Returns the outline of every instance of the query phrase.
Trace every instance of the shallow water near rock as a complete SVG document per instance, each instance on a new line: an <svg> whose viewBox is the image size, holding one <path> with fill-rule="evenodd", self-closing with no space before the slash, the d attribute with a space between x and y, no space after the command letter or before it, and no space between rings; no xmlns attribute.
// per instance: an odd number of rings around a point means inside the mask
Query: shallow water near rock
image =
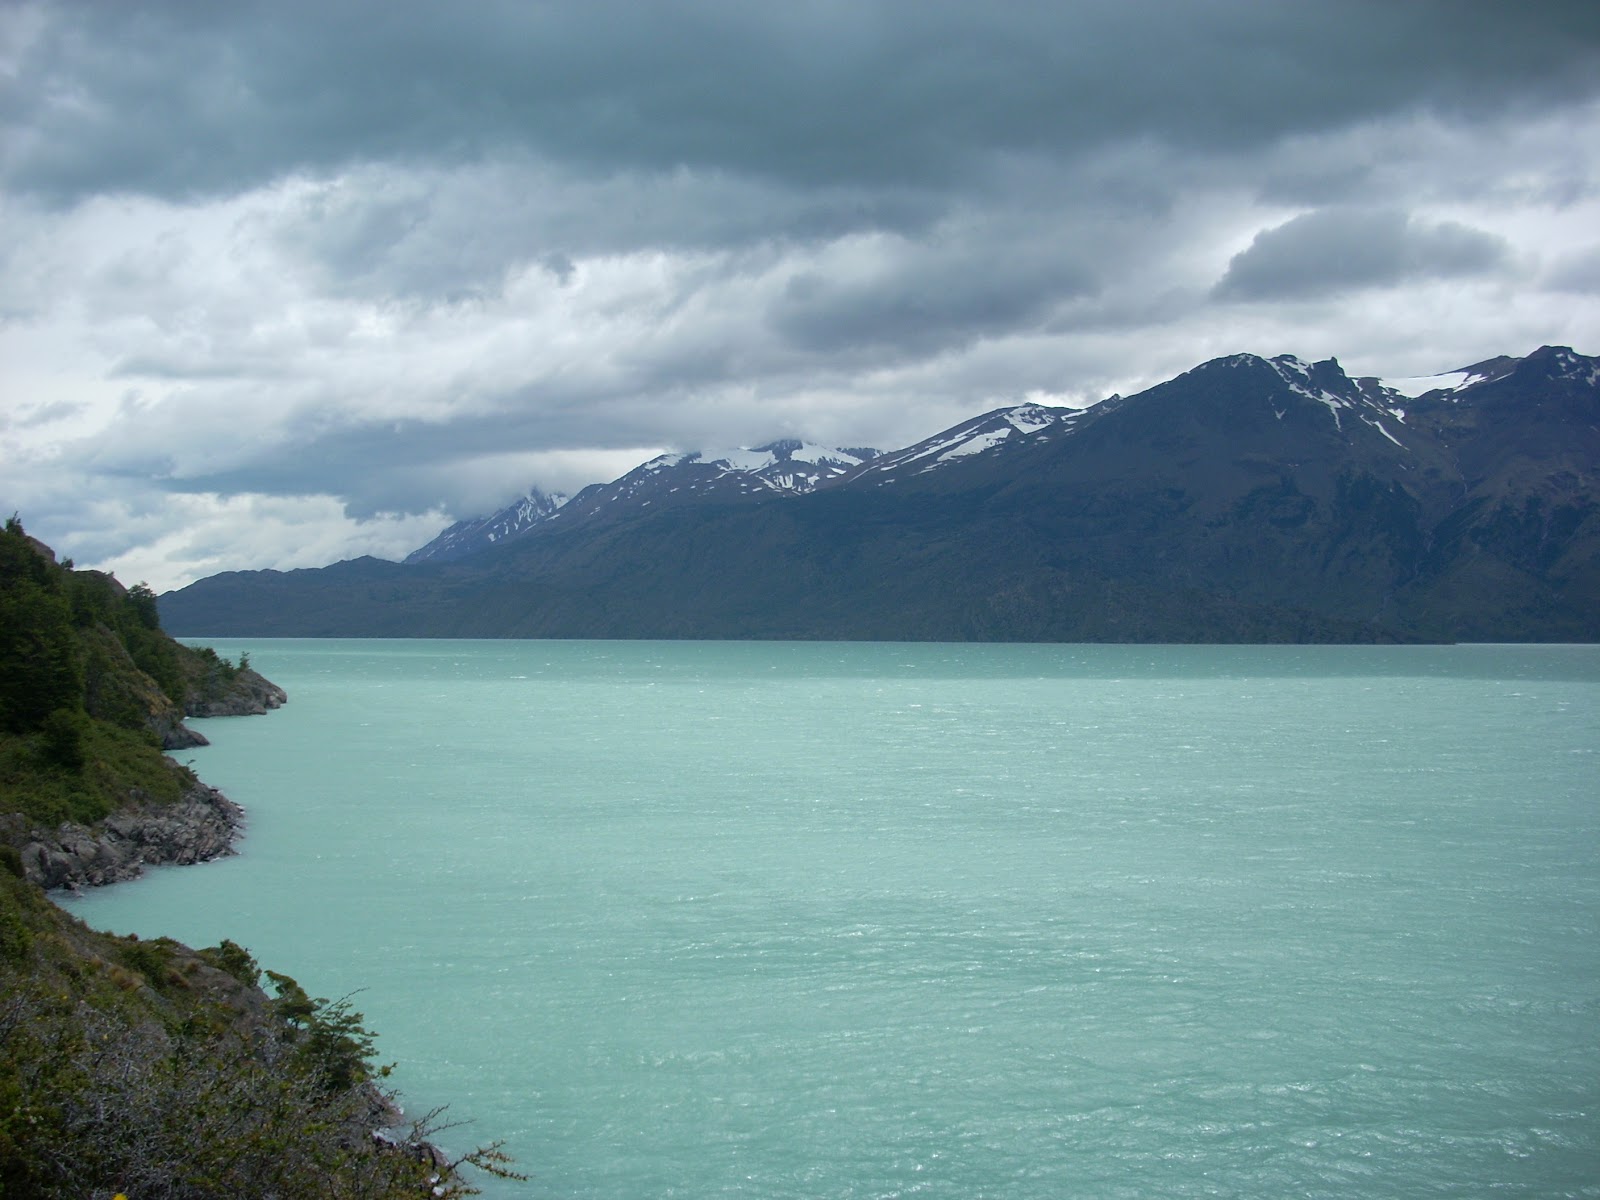
<svg viewBox="0 0 1600 1200"><path fill-rule="evenodd" d="M94 926L205 945L231 937L320 996L356 995L412 1111L449 1102L454 1148L502 1137L532 1181L485 1187L491 1197L998 1197L1600 1195L1600 647L1165 647L258 640L212 644L288 689L290 704L269 716L196 722L213 745L178 755L249 811L238 858L163 871L68 903Z"/></svg>

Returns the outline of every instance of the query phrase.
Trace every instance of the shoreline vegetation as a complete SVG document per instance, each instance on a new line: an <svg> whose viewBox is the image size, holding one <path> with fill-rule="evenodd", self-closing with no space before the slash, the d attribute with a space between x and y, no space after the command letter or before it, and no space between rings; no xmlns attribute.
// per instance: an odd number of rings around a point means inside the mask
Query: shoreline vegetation
<svg viewBox="0 0 1600 1200"><path fill-rule="evenodd" d="M244 824L244 811L163 752L205 744L184 718L267 713L288 697L248 665L179 644L160 629L154 594L144 584L126 589L109 574L79 570L27 535L14 515L0 534L0 1195L108 1200L117 1195L195 1200L253 1194L334 1199L475 1195L469 1172L521 1180L498 1142L451 1157L435 1141L452 1126L441 1108L408 1122L373 1055L375 1037L349 999L312 998L291 976L262 968L246 949L230 941L208 948L94 931L50 901L47 891L105 885L137 877L147 865L200 863L230 854Z"/></svg>

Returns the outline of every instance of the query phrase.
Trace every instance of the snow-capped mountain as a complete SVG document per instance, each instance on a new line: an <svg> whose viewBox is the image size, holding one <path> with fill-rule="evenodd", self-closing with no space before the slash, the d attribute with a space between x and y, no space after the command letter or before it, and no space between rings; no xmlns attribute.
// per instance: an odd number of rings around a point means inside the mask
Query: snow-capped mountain
<svg viewBox="0 0 1600 1200"><path fill-rule="evenodd" d="M1400 435L1404 421L1404 411L1397 402L1403 398L1373 380L1350 378L1334 359L1308 363L1291 354L1264 359L1251 355L1239 355L1197 368L1220 367L1247 370L1269 369L1276 376L1277 388L1267 387L1260 392L1278 422L1295 419L1296 414L1331 420L1334 432L1353 439L1371 435L1365 431L1373 431L1398 447L1405 447Z"/></svg>
<svg viewBox="0 0 1600 1200"><path fill-rule="evenodd" d="M866 448L836 449L788 438L757 447L667 454L651 459L611 482L588 486L572 498L547 496L534 489L519 501L492 516L459 522L404 560L408 563L453 559L491 548L560 516L563 528L585 519L620 518L636 510L700 500L742 498L765 495L802 495L863 465L878 453Z"/></svg>
<svg viewBox="0 0 1600 1200"><path fill-rule="evenodd" d="M587 515L609 506L650 505L693 499L805 494L874 458L878 452L869 448L835 449L793 439L783 439L757 447L664 454L646 462L611 483L584 489L574 500L569 517Z"/></svg>
<svg viewBox="0 0 1600 1200"><path fill-rule="evenodd" d="M1029 403L989 411L900 450L884 453L865 464L850 476L852 482L869 481L875 486L882 486L911 475L923 475L972 456L1027 442L1038 443L1071 432L1087 411Z"/></svg>
<svg viewBox="0 0 1600 1200"><path fill-rule="evenodd" d="M521 533L552 516L568 501L568 497L560 493L548 494L531 487L524 495L512 504L490 516L459 521L404 559L405 564L449 561L489 548Z"/></svg>
<svg viewBox="0 0 1600 1200"><path fill-rule="evenodd" d="M204 580L162 598L163 620L198 635L807 638L1071 641L1600 641L1600 359L1546 346L1522 358L1499 358L1420 380L1352 379L1337 362L1243 354L1213 360L1137 394L1076 410L1021 405L984 414L906 448L879 455L780 442L750 450L661 456L500 537L465 563L437 562L429 571L366 559L312 571L238 573Z"/></svg>
<svg viewBox="0 0 1600 1200"><path fill-rule="evenodd" d="M571 499L552 503L537 490L495 515L458 522L403 561L410 563L458 558L493 546L559 516L562 528L586 519L624 517L634 511L708 499L726 500L777 495L800 496L840 482L869 478L874 485L886 484L909 474L924 474L968 457L1026 441L1039 442L1070 431L1087 411L1030 404L995 409L900 450L884 453L872 448L831 448L796 439L782 439L757 447L664 454L645 462L615 480L585 488Z"/></svg>

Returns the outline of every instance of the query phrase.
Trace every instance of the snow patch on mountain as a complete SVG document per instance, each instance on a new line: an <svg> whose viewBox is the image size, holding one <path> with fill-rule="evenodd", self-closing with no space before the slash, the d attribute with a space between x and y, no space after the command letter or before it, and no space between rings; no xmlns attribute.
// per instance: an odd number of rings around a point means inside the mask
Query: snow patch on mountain
<svg viewBox="0 0 1600 1200"><path fill-rule="evenodd" d="M857 476L876 475L879 487L894 481L894 472L913 467L912 474L923 474L949 463L987 452L1016 441L1045 438L1060 430L1069 430L1089 409L1054 408L1034 403L1027 403L982 414L902 450L882 455L863 467Z"/></svg>
<svg viewBox="0 0 1600 1200"><path fill-rule="evenodd" d="M533 488L511 505L490 516L460 521L449 527L434 539L405 558L407 564L456 559L501 542L553 517L568 501L568 496L560 493L548 494Z"/></svg>
<svg viewBox="0 0 1600 1200"><path fill-rule="evenodd" d="M696 474L715 479L727 476L740 476L736 482L787 492L811 491L820 482L862 465L876 455L875 451L864 449L842 450L793 439L783 439L763 446L707 450L665 454L644 464L636 470L652 474L698 467Z"/></svg>
<svg viewBox="0 0 1600 1200"><path fill-rule="evenodd" d="M1388 388L1380 381L1371 379L1352 380L1340 367L1335 359L1309 365L1293 355L1282 355L1269 360L1269 364L1291 393L1322 405L1328 409L1337 430L1348 436L1363 424L1371 427L1396 446L1406 448L1395 430L1404 428L1405 409L1394 403L1405 395ZM1359 424L1345 424L1348 416L1358 417ZM1281 421L1286 414L1274 407L1274 413Z"/></svg>
<svg viewBox="0 0 1600 1200"><path fill-rule="evenodd" d="M1413 399L1437 394L1436 399L1457 400L1462 392L1472 387L1502 379L1514 371L1522 360L1502 356L1453 371L1428 376L1387 378L1378 381L1383 388L1400 396ZM1566 348L1553 348L1552 356L1561 366L1587 369L1581 356L1574 355L1569 359L1563 359L1560 352Z"/></svg>
<svg viewBox="0 0 1600 1200"><path fill-rule="evenodd" d="M1406 449L1405 444L1388 429L1384 425L1381 420L1365 414L1361 414L1361 420L1375 429L1391 442L1402 449Z"/></svg>
<svg viewBox="0 0 1600 1200"><path fill-rule="evenodd" d="M1313 377L1314 367L1291 355L1280 355L1268 361L1290 391L1326 406L1332 415L1337 429L1343 430L1342 412L1355 407L1355 403L1351 398L1328 390L1315 384Z"/></svg>
<svg viewBox="0 0 1600 1200"><path fill-rule="evenodd" d="M590 485L554 516L563 525L653 505L660 507L714 499L756 497L764 495L800 496L856 470L876 456L878 451L867 448L839 449L793 439L782 439L761 446L673 452L651 459L610 483Z"/></svg>
<svg viewBox="0 0 1600 1200"><path fill-rule="evenodd" d="M1405 397L1414 399L1432 392L1452 392L1467 384L1473 378L1468 371L1458 371L1431 376L1385 379L1381 381L1382 386Z"/></svg>

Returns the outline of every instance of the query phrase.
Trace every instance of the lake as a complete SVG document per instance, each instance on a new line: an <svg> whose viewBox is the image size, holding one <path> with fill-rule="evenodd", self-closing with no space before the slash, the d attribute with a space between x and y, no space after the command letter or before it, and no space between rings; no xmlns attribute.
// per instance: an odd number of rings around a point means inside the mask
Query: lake
<svg viewBox="0 0 1600 1200"><path fill-rule="evenodd" d="M205 945L231 938L320 997L355 995L411 1112L449 1103L452 1147L503 1138L531 1182L485 1185L488 1196L862 1198L1600 1196L1600 647L1222 647L898 644L258 640L211 643L287 688L290 704L266 717L194 722L214 745L178 754L249 811L239 856L90 893L69 906L96 927Z"/></svg>

